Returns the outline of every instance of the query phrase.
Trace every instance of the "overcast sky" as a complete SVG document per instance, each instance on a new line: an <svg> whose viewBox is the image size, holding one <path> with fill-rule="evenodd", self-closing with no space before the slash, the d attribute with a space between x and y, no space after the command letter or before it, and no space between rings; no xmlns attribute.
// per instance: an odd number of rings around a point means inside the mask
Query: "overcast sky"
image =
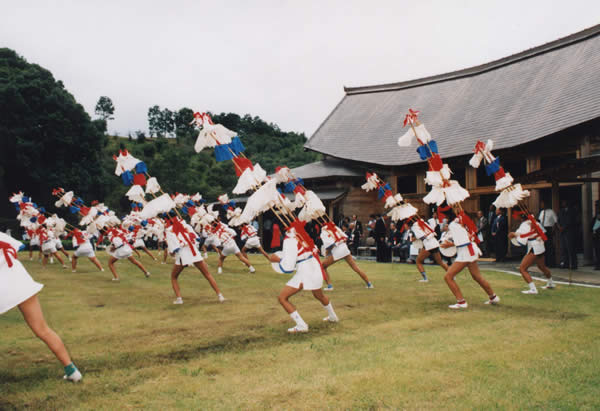
<svg viewBox="0 0 600 411"><path fill-rule="evenodd" d="M114 0L30 1L0 0L0 47L12 48L29 61L49 69L66 87L92 116L98 97L108 95L116 106L115 119L109 123L109 130L125 135L138 129L147 130L147 109L154 104L174 110L185 107L198 111L249 113L279 125L282 130L305 132L309 137L344 95L343 86L357 86L404 81L481 64L557 39L600 23L600 0L528 0L314 1L192 1Z"/></svg>

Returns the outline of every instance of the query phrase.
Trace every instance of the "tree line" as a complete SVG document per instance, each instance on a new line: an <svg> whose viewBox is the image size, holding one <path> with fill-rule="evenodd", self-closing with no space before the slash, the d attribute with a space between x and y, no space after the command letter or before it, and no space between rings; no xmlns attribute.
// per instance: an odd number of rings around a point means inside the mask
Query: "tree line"
<svg viewBox="0 0 600 411"><path fill-rule="evenodd" d="M170 192L199 192L209 201L215 200L218 195L229 191L235 186L237 179L231 162L216 163L211 148L197 154L192 148L198 132L190 125L194 111L186 107L174 110L154 105L148 109L148 137L142 130L127 138L106 135L107 121L113 119L114 105L108 96L101 96L95 109L98 119L92 119L78 102L49 71L36 64L29 63L14 51L6 48L0 48L0 167L0 197L7 200L0 202L0 228L14 224L15 212L7 199L10 193L22 190L54 212L52 189L58 186L74 191L88 202L98 199L123 215L130 207L124 196L127 189L114 174L115 164L111 156L125 147L135 156L146 163L150 174L158 179L164 190ZM248 157L271 173L279 165L295 167L317 160L320 155L302 150L307 137L302 133L286 132L256 116L227 113L212 113L213 121L239 133Z"/></svg>

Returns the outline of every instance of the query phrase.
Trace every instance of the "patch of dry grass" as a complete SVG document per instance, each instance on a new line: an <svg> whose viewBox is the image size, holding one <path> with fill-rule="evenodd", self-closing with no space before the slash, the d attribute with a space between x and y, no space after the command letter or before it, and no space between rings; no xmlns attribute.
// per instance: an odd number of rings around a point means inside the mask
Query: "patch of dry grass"
<svg viewBox="0 0 600 411"><path fill-rule="evenodd" d="M130 263L120 261L121 284L110 283L110 274L97 272L88 261L80 260L80 272L74 274L55 265L43 271L37 262L24 261L34 278L46 285L40 297L48 322L63 337L84 377L83 384L64 384L59 363L40 341L33 337L16 309L0 317L0 408L79 409L145 408L152 409L230 409L234 408L355 409L401 408L416 409L497 408L599 408L600 350L597 340L599 325L598 290L563 286L536 296L521 295L524 284L519 278L492 272L483 272L503 301L497 308L483 305L486 295L464 272L458 279L470 306L465 312L450 312L446 306L454 302L438 267L427 268L432 281L423 285L414 266L360 262L377 288L369 291L343 262L330 268L336 290L329 294L341 320L339 324L322 323L325 312L308 292L292 298L311 328L309 334L289 336L284 331L293 324L275 300L287 277L272 272L262 257L251 255L258 273L250 275L240 262L228 258L224 275L214 275L228 301L221 305L200 272L188 267L180 277L185 305L175 307L169 279L170 267L142 260L154 275L148 280ZM215 254L208 257L213 274L217 271Z"/></svg>

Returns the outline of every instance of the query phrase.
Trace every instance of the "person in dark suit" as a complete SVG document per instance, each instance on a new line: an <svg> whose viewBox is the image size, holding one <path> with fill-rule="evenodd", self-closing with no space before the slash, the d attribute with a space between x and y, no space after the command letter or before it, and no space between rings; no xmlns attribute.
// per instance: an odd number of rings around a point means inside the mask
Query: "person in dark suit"
<svg viewBox="0 0 600 411"><path fill-rule="evenodd" d="M383 215L378 215L376 220L375 227L374 231L375 235L377 249L377 253L376 262L385 262L387 261L386 257L388 253L387 250L386 238L387 230L385 221Z"/></svg>
<svg viewBox="0 0 600 411"><path fill-rule="evenodd" d="M559 210L558 221L558 229L560 233L560 247L561 251L560 268L566 268L577 269L577 258L575 249L577 232L577 213L574 206L569 206L568 201L564 200L561 203L561 209Z"/></svg>
<svg viewBox="0 0 600 411"><path fill-rule="evenodd" d="M492 232L494 221L496 217L495 207L492 203L489 208L487 216L488 225L488 229L486 235L487 251L488 255L495 252L495 237L492 236Z"/></svg>
<svg viewBox="0 0 600 411"><path fill-rule="evenodd" d="M600 206L597 200L595 208L595 215L592 221L592 225L593 245L595 257L595 266L594 270L600 270Z"/></svg>
<svg viewBox="0 0 600 411"><path fill-rule="evenodd" d="M390 223L390 230L389 234L387 238L387 244L390 251L391 257L393 260L394 252L395 250L399 250L402 242L402 234L397 227L395 223Z"/></svg>
<svg viewBox="0 0 600 411"><path fill-rule="evenodd" d="M508 233L508 226L506 217L501 209L496 209L496 216L493 223L492 228L492 236L494 240L496 255L496 262L500 262L505 261L507 251Z"/></svg>
<svg viewBox="0 0 600 411"><path fill-rule="evenodd" d="M353 222L354 226L354 229L358 231L360 237L362 237L363 231L363 227L361 221L358 220L356 215L352 215L352 218L350 222L352 224Z"/></svg>

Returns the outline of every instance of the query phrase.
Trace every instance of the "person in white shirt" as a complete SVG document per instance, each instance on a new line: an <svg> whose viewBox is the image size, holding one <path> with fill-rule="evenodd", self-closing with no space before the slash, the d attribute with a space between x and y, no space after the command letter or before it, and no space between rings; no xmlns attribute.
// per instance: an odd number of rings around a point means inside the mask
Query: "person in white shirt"
<svg viewBox="0 0 600 411"><path fill-rule="evenodd" d="M538 218L538 220L544 229L547 239L545 242L545 250L546 250L544 259L547 267L556 267L555 259L555 255L554 244L553 240L554 228L558 221L558 218L555 212L550 207L546 207L544 201L541 201L540 206L540 212Z"/></svg>
<svg viewBox="0 0 600 411"><path fill-rule="evenodd" d="M46 344L64 366L65 372L64 379L76 382L82 380L82 375L74 365L66 348L60 337L49 327L44 318L38 295L44 285L34 281L18 259L17 252L25 247L22 243L3 233L0 233L0 315L17 306L21 312L27 324L35 334L39 338Z"/></svg>
<svg viewBox="0 0 600 411"><path fill-rule="evenodd" d="M255 269L249 261L241 252L235 241L236 232L227 225L217 220L213 224L210 231L216 236L222 245L223 249L220 254L217 273L222 275L223 269L222 269L224 260L230 255L234 255L243 263L248 267L250 274L255 273Z"/></svg>
<svg viewBox="0 0 600 411"><path fill-rule="evenodd" d="M539 294L536 286L528 272L528 268L535 263L542 272L548 279L547 284L542 288L547 289L551 289L555 288L550 270L546 267L544 259L545 247L544 242L540 236L540 231L543 232L543 229L535 222L530 221L526 215L521 214L522 222L516 232L510 232L507 236L520 244L527 247L527 252L520 265L519 270L528 286L527 290L522 291L523 294ZM532 224L537 224L537 229L533 226Z"/></svg>
<svg viewBox="0 0 600 411"><path fill-rule="evenodd" d="M323 292L321 288L323 284L323 274L321 266L317 260L313 255L313 250L314 244L310 245L303 242L299 242L296 236L296 232L294 228L289 228L286 233L283 243L283 247L280 258L277 254L270 254L270 261L273 263L278 263L281 271L285 273L291 273L295 270L296 272L292 278L288 281L282 290L278 298L281 305L294 321L296 325L288 330L288 333L301 333L308 332L308 326L302 318L295 307L288 299L303 289L311 291L314 297L319 300L327 312L328 316L323 319L323 321L334 322L338 322L339 320L328 297Z"/></svg>

